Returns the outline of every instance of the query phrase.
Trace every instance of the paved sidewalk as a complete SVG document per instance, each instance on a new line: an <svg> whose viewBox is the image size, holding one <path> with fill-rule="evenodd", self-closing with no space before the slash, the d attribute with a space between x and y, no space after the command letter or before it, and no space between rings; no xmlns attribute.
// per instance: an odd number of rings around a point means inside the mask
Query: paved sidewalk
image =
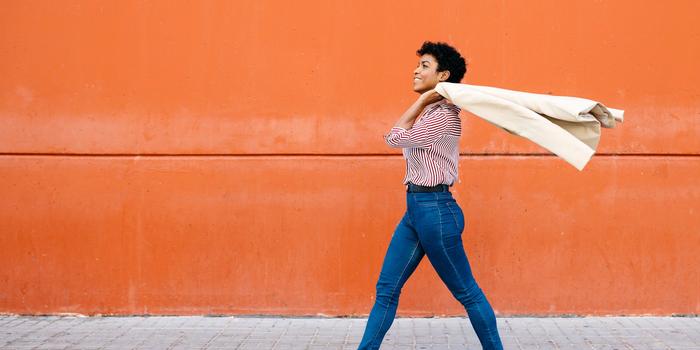
<svg viewBox="0 0 700 350"><path fill-rule="evenodd" d="M138 317L0 316L0 349L357 349L367 319L349 318L215 317ZM613 317L545 318L497 318L498 325L505 349L700 349L700 317ZM380 349L482 349L468 319L464 318L396 318Z"/></svg>

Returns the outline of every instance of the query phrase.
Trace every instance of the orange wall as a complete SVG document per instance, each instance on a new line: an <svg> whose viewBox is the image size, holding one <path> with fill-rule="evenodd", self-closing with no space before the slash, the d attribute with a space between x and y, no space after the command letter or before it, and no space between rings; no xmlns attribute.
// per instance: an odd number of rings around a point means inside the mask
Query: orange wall
<svg viewBox="0 0 700 350"><path fill-rule="evenodd" d="M604 132L598 154L582 173L537 146L463 113L461 180L454 190L468 222L462 238L476 277L498 315L539 314L696 314L700 312L700 57L699 1L639 5L632 1L552 1L469 2L455 1L352 2L214 1L14 1L0 6L0 313L367 315L373 303L374 286L389 239L404 209L403 162L399 152L385 146L381 137L417 95L410 90L416 50L425 39L449 41L471 61L465 82L535 92L588 97L625 110L625 123ZM464 311L425 260L403 290L398 315L464 315Z"/></svg>

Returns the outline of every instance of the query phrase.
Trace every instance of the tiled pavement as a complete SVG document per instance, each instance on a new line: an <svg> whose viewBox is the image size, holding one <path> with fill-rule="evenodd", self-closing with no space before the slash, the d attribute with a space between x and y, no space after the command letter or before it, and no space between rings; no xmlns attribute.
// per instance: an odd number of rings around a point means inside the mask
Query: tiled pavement
<svg viewBox="0 0 700 350"><path fill-rule="evenodd" d="M0 316L0 349L357 349L367 318L294 318L272 317L87 317L59 316ZM498 317L497 322L505 349L700 349L700 317L570 317L560 318ZM396 318L380 349L482 349L467 318Z"/></svg>

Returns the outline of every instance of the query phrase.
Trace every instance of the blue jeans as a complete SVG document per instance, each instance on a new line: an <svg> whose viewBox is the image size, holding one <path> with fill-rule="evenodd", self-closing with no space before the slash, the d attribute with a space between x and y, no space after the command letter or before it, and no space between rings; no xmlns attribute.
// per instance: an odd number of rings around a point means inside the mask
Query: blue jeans
<svg viewBox="0 0 700 350"><path fill-rule="evenodd" d="M434 192L432 193L407 193L407 210L392 236L376 286L376 300L371 312L358 350L378 349L384 337L394 320L402 287L414 271L425 254L442 280L456 299L465 307L472 325L484 349L503 349L498 332L495 314L484 294L475 281L464 249L461 236L465 226L463 213L450 192Z"/></svg>

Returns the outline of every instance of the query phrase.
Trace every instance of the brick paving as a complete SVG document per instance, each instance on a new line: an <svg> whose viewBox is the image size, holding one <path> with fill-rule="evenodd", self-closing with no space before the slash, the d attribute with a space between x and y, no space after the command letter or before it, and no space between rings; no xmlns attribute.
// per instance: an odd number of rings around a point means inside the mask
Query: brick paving
<svg viewBox="0 0 700 350"><path fill-rule="evenodd" d="M313 349L357 349L367 318L325 318L166 316L94 317L58 316L0 316L0 349ZM498 317L497 321L505 349L700 349L700 317L541 317ZM457 318L396 318L380 349L482 349L467 317Z"/></svg>

